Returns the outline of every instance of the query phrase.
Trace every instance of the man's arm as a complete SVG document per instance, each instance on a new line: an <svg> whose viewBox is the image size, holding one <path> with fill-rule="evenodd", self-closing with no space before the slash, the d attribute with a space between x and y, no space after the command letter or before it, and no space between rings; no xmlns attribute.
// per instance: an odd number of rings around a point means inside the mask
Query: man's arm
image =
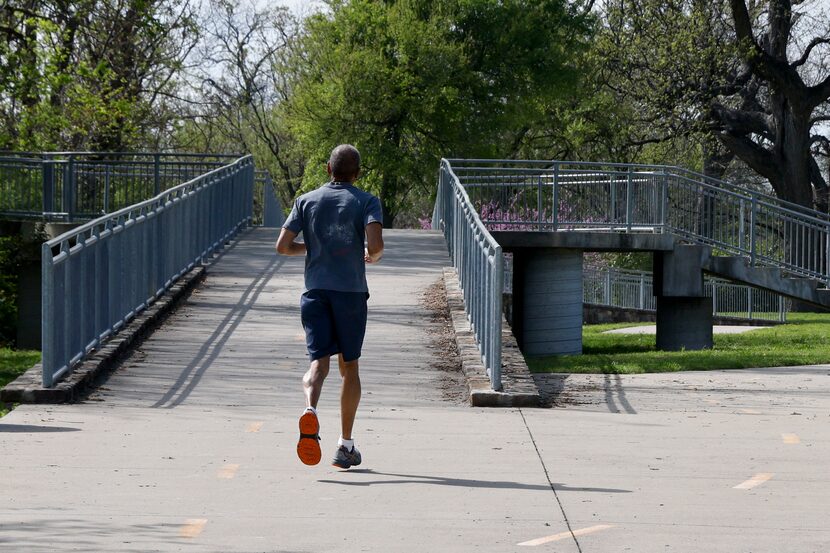
<svg viewBox="0 0 830 553"><path fill-rule="evenodd" d="M365 259L366 263L377 263L382 257L384 246L382 235L382 224L378 222L372 222L366 226L366 233L367 243Z"/></svg>
<svg viewBox="0 0 830 553"><path fill-rule="evenodd" d="M303 243L294 242L298 234L293 232L286 228L282 228L276 244L276 249L279 254L290 256L298 256L306 254L306 245Z"/></svg>

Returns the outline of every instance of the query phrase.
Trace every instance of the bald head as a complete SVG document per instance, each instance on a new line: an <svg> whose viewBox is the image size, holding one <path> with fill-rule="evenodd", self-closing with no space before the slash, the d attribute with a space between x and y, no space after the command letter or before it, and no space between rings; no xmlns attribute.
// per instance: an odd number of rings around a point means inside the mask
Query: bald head
<svg viewBox="0 0 830 553"><path fill-rule="evenodd" d="M341 144L332 150L328 164L329 173L335 181L346 181L350 182L356 179L360 171L360 154L354 146L347 144Z"/></svg>

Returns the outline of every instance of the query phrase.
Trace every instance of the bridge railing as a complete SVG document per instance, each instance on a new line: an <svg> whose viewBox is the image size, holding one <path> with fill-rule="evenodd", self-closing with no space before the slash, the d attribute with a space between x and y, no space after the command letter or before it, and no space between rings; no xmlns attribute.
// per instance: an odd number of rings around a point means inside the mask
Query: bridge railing
<svg viewBox="0 0 830 553"><path fill-rule="evenodd" d="M583 302L592 304L629 309L656 311L656 300L653 294L653 277L650 272L604 268L586 268L583 272ZM741 319L785 322L790 305L789 301L782 296L773 292L735 283L722 279L706 277L704 281L704 295L713 298L713 315Z"/></svg>
<svg viewBox="0 0 830 553"><path fill-rule="evenodd" d="M751 263L777 267L793 274L813 278L830 285L830 217L826 214L675 167L577 162L496 160L450 160L449 164L468 194L483 223L491 230L537 230L541 231L580 230L638 232L670 232L694 242L710 245L723 254L745 255Z"/></svg>
<svg viewBox="0 0 830 553"><path fill-rule="evenodd" d="M148 199L167 189L231 162L240 156L184 153L60 152L30 153L7 152L0 154L0 215L9 216L42 218L69 221L94 218Z"/></svg>
<svg viewBox="0 0 830 553"><path fill-rule="evenodd" d="M249 155L204 173L146 200L91 221L45 243L42 252L42 333L43 386L51 387L103 340L119 330L160 296L181 276L223 246L226 241L251 221L253 199L254 163Z"/></svg>
<svg viewBox="0 0 830 553"><path fill-rule="evenodd" d="M478 214L465 189L446 160L441 161L438 190L432 223L434 229L442 230L445 236L453 265L458 273L460 287L463 293L465 308L481 354L482 361L488 372L493 390L501 390L502 297L504 286L504 261L500 245L491 236Z"/></svg>

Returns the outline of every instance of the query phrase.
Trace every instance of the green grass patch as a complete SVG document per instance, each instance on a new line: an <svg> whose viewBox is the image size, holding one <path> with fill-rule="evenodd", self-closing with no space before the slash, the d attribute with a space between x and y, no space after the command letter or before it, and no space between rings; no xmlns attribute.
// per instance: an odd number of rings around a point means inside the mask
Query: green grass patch
<svg viewBox="0 0 830 553"><path fill-rule="evenodd" d="M0 348L0 387L3 387L35 364L41 360L41 353L38 351L21 351L4 348ZM0 417L4 416L8 411L0 404Z"/></svg>
<svg viewBox="0 0 830 553"><path fill-rule="evenodd" d="M821 364L830 363L830 314L790 313L786 324L766 329L753 330L744 334L714 335L714 346L712 350L671 352L656 351L655 335L602 334L608 330L639 325L643 323L588 325L583 327L583 355L526 358L532 372L634 374L639 373L750 368Z"/></svg>

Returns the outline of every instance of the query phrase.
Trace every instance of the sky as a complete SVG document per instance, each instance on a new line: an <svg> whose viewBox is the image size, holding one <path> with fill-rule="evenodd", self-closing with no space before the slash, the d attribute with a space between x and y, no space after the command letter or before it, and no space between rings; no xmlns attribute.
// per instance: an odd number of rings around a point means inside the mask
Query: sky
<svg viewBox="0 0 830 553"><path fill-rule="evenodd" d="M275 4L287 6L297 15L305 15L316 6L319 7L321 3L319 0L272 0Z"/></svg>

